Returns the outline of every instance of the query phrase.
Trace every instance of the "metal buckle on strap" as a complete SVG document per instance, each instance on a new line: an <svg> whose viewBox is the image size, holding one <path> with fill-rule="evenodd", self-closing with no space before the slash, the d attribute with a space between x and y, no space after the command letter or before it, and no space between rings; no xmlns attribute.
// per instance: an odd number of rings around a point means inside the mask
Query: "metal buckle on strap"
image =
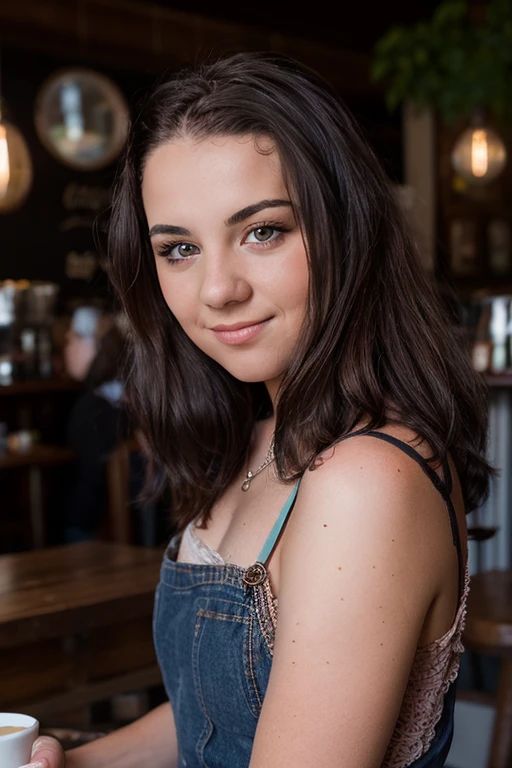
<svg viewBox="0 0 512 768"><path fill-rule="evenodd" d="M260 562L256 562L248 567L243 574L242 579L245 584L249 586L257 586L264 582L267 577L267 571L264 565Z"/></svg>

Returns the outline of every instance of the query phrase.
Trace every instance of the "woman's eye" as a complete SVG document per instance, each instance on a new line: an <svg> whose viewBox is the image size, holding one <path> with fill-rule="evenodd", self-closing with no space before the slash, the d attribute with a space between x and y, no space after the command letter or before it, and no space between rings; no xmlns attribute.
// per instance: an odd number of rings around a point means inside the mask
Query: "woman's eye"
<svg viewBox="0 0 512 768"><path fill-rule="evenodd" d="M174 255L174 251L178 255L184 258L194 255L198 252L197 246L185 243L183 243L176 246L172 249L172 255Z"/></svg>
<svg viewBox="0 0 512 768"><path fill-rule="evenodd" d="M250 232L247 237L247 242L251 242L262 243L267 242L273 239L275 235L280 232L275 227L269 226L262 226L258 227Z"/></svg>
<svg viewBox="0 0 512 768"><path fill-rule="evenodd" d="M180 261L197 254L199 251L198 247L189 243L178 243L174 244L164 244L159 250L159 254L171 261Z"/></svg>

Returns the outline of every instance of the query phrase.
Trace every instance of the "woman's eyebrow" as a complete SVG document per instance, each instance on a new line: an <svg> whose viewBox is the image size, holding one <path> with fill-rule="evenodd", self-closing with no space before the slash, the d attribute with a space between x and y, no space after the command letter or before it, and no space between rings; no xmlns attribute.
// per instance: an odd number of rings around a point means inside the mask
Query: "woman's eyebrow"
<svg viewBox="0 0 512 768"><path fill-rule="evenodd" d="M156 235L164 234L168 234L182 236L188 236L191 234L189 230L181 227L170 225L161 224L157 224L152 227L149 231L148 236L150 238Z"/></svg>
<svg viewBox="0 0 512 768"><path fill-rule="evenodd" d="M266 199L257 203L247 206L231 216L224 222L227 227L233 226L243 221L253 215L265 209L285 206L292 207L293 205L291 201L287 199Z"/></svg>

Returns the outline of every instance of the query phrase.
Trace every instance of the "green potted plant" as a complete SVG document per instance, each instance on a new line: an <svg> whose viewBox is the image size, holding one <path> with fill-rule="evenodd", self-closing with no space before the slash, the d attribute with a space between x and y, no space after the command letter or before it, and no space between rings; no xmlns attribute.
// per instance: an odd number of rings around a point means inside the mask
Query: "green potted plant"
<svg viewBox="0 0 512 768"><path fill-rule="evenodd" d="M373 80L384 80L387 84L386 101L389 108L394 109L407 100L412 101L419 109L430 108L446 123L469 117L476 108L487 111L500 120L512 117L512 0L489 0L482 23L472 23L466 0L443 0L430 20L407 27L393 27L377 42L372 68Z"/></svg>

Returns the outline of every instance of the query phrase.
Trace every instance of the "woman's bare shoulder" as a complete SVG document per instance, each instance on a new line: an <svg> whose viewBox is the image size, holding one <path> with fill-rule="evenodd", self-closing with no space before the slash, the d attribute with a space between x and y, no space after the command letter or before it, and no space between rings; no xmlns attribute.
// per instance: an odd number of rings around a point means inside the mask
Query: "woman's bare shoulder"
<svg viewBox="0 0 512 768"><path fill-rule="evenodd" d="M406 570L416 568L418 577L434 583L439 575L444 540L447 559L452 555L446 502L420 465L395 445L370 435L360 434L341 441L322 453L311 470L306 471L302 479L296 504L281 551L282 563L294 551L305 557L317 546L322 553L326 545L325 538L336 542L336 551L347 548L346 556L374 561L377 556L383 561L402 557L403 552L416 559L407 565ZM417 436L411 430L395 429L392 434L416 449L425 460L432 453L428 445L418 445ZM439 558L431 557L437 546Z"/></svg>
<svg viewBox="0 0 512 768"><path fill-rule="evenodd" d="M303 498L313 493L355 495L360 499L379 494L382 503L390 499L389 493L396 500L423 490L431 485L436 499L438 494L423 468L419 464L426 462L432 453L432 449L411 430L400 426L396 426L376 433L355 433L341 440L319 454L315 461L304 475L301 484L301 491ZM404 448L414 451L419 461L414 461ZM385 437L390 437L400 441L402 449L394 442L388 441ZM384 497L380 495L384 490L388 494Z"/></svg>

